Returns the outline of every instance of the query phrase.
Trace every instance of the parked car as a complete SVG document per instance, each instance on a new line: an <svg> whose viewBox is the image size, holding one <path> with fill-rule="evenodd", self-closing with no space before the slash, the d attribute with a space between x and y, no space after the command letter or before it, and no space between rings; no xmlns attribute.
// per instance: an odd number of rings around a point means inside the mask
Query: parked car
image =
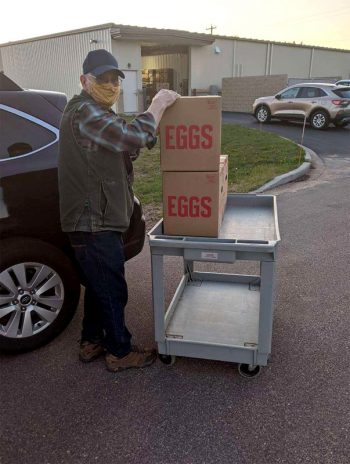
<svg viewBox="0 0 350 464"><path fill-rule="evenodd" d="M346 79L344 80L340 80L334 83L337 85L344 86L350 86L350 79Z"/></svg>
<svg viewBox="0 0 350 464"><path fill-rule="evenodd" d="M78 304L80 292L80 282L79 275L69 243L65 235L61 232L59 216L57 170L57 161L60 119L67 100L65 94L54 92L23 90L5 75L0 73L0 287L0 351L17 352L33 349L51 340L65 328L73 316ZM124 235L126 260L132 258L142 250L145 237L145 221L139 201L135 198L134 210L129 229Z"/></svg>
<svg viewBox="0 0 350 464"><path fill-rule="evenodd" d="M264 123L269 122L271 118L275 118L287 120L304 120L305 117L312 127L319 130L327 128L331 122L337 127L345 127L350 121L350 91L349 87L330 84L305 83L291 86L283 90L274 96L262 97L255 100L253 104L253 114L259 122Z"/></svg>

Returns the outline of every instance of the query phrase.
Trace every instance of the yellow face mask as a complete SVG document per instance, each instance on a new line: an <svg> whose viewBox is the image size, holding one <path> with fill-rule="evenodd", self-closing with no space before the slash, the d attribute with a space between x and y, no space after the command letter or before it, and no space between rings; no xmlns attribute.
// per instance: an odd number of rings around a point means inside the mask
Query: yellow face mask
<svg viewBox="0 0 350 464"><path fill-rule="evenodd" d="M115 85L111 83L98 84L97 82L92 82L90 89L90 94L95 101L100 104L109 108L115 103L116 103L119 98L120 94L120 85Z"/></svg>

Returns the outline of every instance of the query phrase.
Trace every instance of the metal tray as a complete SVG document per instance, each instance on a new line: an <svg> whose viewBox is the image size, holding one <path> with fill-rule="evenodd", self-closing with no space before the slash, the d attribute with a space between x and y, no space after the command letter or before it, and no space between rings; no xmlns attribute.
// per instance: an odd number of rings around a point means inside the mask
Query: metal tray
<svg viewBox="0 0 350 464"><path fill-rule="evenodd" d="M196 249L202 249L207 246L208 250L241 250L262 252L266 251L269 252L273 251L280 240L277 211L276 197L271 195L241 194L228 194L227 201L224 217L219 236L218 238L204 237L176 236L163 234L163 220L161 220L152 228L148 234L151 247L176 247Z"/></svg>
<svg viewBox="0 0 350 464"><path fill-rule="evenodd" d="M247 347L257 346L258 342L260 289L247 283L238 283L203 280L196 280L187 282L173 312L172 316L166 328L166 339L179 339L189 342L206 343L212 343L219 345Z"/></svg>

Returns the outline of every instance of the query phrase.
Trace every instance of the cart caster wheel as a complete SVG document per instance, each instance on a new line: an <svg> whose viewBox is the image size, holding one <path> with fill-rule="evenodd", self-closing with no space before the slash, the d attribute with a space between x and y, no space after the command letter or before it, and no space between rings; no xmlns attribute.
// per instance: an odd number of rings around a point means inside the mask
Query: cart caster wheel
<svg viewBox="0 0 350 464"><path fill-rule="evenodd" d="M163 364L168 365L173 365L175 363L176 359L176 357L172 355L170 355L158 354L159 359Z"/></svg>
<svg viewBox="0 0 350 464"><path fill-rule="evenodd" d="M257 365L256 366L247 364L239 364L238 367L238 371L241 376L245 378L253 378L258 376L261 372L261 366Z"/></svg>

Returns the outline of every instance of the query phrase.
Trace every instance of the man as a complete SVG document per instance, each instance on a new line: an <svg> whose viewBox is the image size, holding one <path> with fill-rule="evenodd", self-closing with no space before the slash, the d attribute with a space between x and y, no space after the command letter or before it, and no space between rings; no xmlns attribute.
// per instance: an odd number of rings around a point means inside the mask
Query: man
<svg viewBox="0 0 350 464"><path fill-rule="evenodd" d="M110 109L119 98L120 79L125 77L113 55L101 49L89 52L83 64L83 74L80 79L83 90L80 95L75 95L67 104L61 121L58 171L59 177L60 209L62 230L67 232L82 274L85 287L84 314L79 358L84 362L92 361L106 351L105 358L107 369L114 372L126 369L149 366L155 359L155 352L143 351L131 345L131 335L125 324L124 311L128 296L127 285L124 274L124 257L122 235L128 228L134 205L132 186L133 172L129 154L138 153L140 148L154 144L156 129L164 112L179 96L175 91L163 90L156 95L147 111L128 124Z"/></svg>

